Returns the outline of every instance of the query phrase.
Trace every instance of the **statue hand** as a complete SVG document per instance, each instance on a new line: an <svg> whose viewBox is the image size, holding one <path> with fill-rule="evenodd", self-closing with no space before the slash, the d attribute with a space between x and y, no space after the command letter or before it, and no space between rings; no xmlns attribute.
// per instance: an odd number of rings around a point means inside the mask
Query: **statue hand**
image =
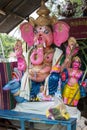
<svg viewBox="0 0 87 130"><path fill-rule="evenodd" d="M81 84L81 86L85 88L86 86L87 88L87 84L84 80Z"/></svg>

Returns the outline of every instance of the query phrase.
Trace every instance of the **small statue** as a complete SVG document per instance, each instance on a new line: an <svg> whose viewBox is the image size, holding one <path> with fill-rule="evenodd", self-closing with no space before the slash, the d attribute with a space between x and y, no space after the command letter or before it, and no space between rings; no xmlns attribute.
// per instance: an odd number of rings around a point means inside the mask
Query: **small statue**
<svg viewBox="0 0 87 130"><path fill-rule="evenodd" d="M66 48L66 51L64 63L62 64L61 69L62 70L65 68L69 68L70 67L72 58L76 55L77 55L77 54L79 50L79 46L75 38L76 37L69 37L68 42L68 44Z"/></svg>
<svg viewBox="0 0 87 130"><path fill-rule="evenodd" d="M17 59L18 65L18 70L24 72L25 71L27 66L26 63L25 59L23 55L22 42L19 40L18 39L15 45L15 50L14 48Z"/></svg>
<svg viewBox="0 0 87 130"><path fill-rule="evenodd" d="M85 94L86 94L84 89L85 85L82 81L81 83L81 79L83 75L82 69L81 71L80 69L81 65L81 61L79 57L77 56L75 56L72 61L72 68L67 68L68 74L68 80L64 87L63 93L63 97L64 103L70 105L77 106L79 100L81 96L80 92L81 88L82 88L84 92L83 96L85 96ZM63 75L62 80L64 78L65 81L64 75L64 71L62 74L63 74L62 77ZM82 86L83 84L83 88Z"/></svg>

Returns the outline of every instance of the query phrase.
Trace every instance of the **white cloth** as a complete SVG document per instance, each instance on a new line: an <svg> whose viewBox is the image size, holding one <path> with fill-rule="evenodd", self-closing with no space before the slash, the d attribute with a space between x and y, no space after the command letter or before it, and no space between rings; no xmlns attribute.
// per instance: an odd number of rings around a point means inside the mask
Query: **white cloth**
<svg viewBox="0 0 87 130"><path fill-rule="evenodd" d="M28 77L28 71L26 71L23 76L21 82L20 95L18 96L23 97L25 98L23 99L29 100L30 98L30 81Z"/></svg>
<svg viewBox="0 0 87 130"><path fill-rule="evenodd" d="M22 78L21 83L20 92L19 96L25 98L23 99L29 100L30 98L30 81L28 72L29 62L30 62L29 59L31 58L29 58L32 48L33 47L31 47L25 57L26 62L27 66L27 68Z"/></svg>
<svg viewBox="0 0 87 130"><path fill-rule="evenodd" d="M66 104L66 108L70 115L70 117L75 118L77 118L78 121L81 117L81 112L76 108L78 107L67 106Z"/></svg>
<svg viewBox="0 0 87 130"><path fill-rule="evenodd" d="M41 102L32 102L20 103L16 104L16 106L14 110L22 112L34 113L39 114L46 115L46 110L50 108L50 107L54 105L54 102L52 101L45 101Z"/></svg>
<svg viewBox="0 0 87 130"><path fill-rule="evenodd" d="M55 51L53 58L53 59L52 65L56 65L54 64L58 63L58 61L62 55L63 53L63 51L58 48L56 48Z"/></svg>
<svg viewBox="0 0 87 130"><path fill-rule="evenodd" d="M16 104L16 106L14 110L22 112L34 113L39 114L46 115L46 110L50 108L55 105L55 102L53 101L42 101L40 102L32 102L20 103ZM78 107L74 107L66 106L66 108L69 113L71 117L76 118L79 120L81 116L81 114L79 110L76 108Z"/></svg>

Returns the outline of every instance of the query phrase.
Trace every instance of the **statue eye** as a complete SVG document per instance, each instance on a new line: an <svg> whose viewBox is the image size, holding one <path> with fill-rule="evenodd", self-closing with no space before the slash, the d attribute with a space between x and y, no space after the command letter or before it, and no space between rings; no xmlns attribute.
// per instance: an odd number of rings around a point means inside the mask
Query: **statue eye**
<svg viewBox="0 0 87 130"><path fill-rule="evenodd" d="M34 30L34 34L37 34L38 32L35 28Z"/></svg>
<svg viewBox="0 0 87 130"><path fill-rule="evenodd" d="M46 34L50 33L48 32L50 31L46 29L44 32Z"/></svg>

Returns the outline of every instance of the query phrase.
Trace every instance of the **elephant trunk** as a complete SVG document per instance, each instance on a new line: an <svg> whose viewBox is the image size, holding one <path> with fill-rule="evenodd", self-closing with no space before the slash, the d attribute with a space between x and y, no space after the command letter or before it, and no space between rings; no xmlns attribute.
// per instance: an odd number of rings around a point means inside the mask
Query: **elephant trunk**
<svg viewBox="0 0 87 130"><path fill-rule="evenodd" d="M40 65L43 61L44 56L43 51L43 47L39 46L37 49L33 49L35 50L31 53L30 60L33 65Z"/></svg>

